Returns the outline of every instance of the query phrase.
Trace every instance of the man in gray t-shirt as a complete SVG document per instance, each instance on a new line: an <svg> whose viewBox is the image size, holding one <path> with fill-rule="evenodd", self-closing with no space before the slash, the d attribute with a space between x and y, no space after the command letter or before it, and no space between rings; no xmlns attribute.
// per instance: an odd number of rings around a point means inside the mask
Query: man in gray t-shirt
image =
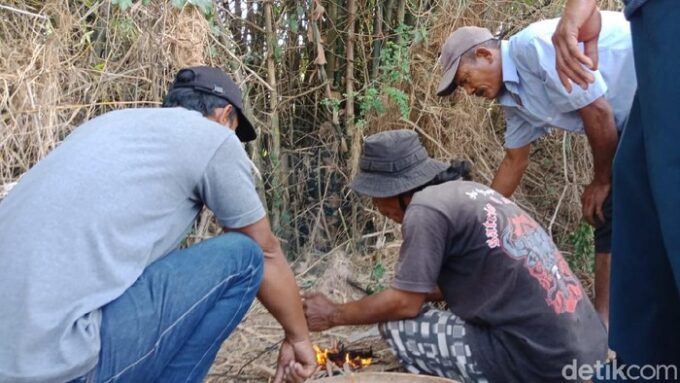
<svg viewBox="0 0 680 383"><path fill-rule="evenodd" d="M201 381L209 369L223 340L232 332L256 296L281 323L285 331L276 380L299 381L313 373L315 361L295 281L269 224L253 183L249 160L239 140L252 140L256 133L242 112L241 91L223 71L203 66L180 70L162 108L121 110L107 113L76 128L64 142L31 169L0 204L0 292L0 377L0 382L128 381ZM178 249L204 205L211 210L228 233L183 249Z"/></svg>
<svg viewBox="0 0 680 383"><path fill-rule="evenodd" d="M378 323L383 336L409 371L453 378L462 382L563 382L570 379L570 365L597 367L606 356L606 330L578 280L549 236L537 222L513 203L489 187L464 180L470 169L460 165L448 166L429 157L413 131L397 130L373 135L366 139L360 164L361 170L350 185L354 191L372 198L374 206L384 215L402 224L403 241L395 277L390 288L360 300L343 304L334 304L320 294L308 294L304 297L305 311L311 331L341 325ZM449 309L420 308L426 300L445 301Z"/></svg>

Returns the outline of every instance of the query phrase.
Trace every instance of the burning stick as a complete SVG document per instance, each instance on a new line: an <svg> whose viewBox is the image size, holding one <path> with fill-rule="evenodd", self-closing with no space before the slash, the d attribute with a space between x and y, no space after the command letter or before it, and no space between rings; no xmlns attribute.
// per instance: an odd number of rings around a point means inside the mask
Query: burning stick
<svg viewBox="0 0 680 383"><path fill-rule="evenodd" d="M351 366L350 368L350 363L349 354L346 354L345 358L345 362L343 365L343 370L345 375L347 375L351 374L352 370Z"/></svg>
<svg viewBox="0 0 680 383"><path fill-rule="evenodd" d="M326 367L327 371L329 372L329 376L332 376L330 367L334 365L346 371L348 370L358 369L370 365L374 356L372 350L348 350L340 343L339 348L327 349L321 350L318 346L314 346L316 353L317 364L322 367Z"/></svg>
<svg viewBox="0 0 680 383"><path fill-rule="evenodd" d="M329 377L333 376L333 365L331 361L329 360L327 360L326 363L326 368L327 374Z"/></svg>

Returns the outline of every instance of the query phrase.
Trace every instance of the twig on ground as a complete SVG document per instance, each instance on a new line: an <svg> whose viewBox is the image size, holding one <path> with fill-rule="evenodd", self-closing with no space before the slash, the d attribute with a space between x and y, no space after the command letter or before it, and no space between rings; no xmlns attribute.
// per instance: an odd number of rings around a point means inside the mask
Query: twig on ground
<svg viewBox="0 0 680 383"><path fill-rule="evenodd" d="M568 182L567 155L567 149L566 151L567 143L567 133L563 131L562 153L563 151L563 170L564 180L565 184L562 192L552 216L551 220L548 226L548 232L552 238L553 235L552 230L553 225L555 222L562 203L568 189L569 184Z"/></svg>
<svg viewBox="0 0 680 383"><path fill-rule="evenodd" d="M369 290L363 287L356 281L348 277L347 279L346 277L346 282L352 287L363 293L367 295L370 295L371 293Z"/></svg>
<svg viewBox="0 0 680 383"><path fill-rule="evenodd" d="M0 9L4 9L13 12L21 14L38 18L45 20L49 19L46 16L27 11L15 8L5 5L0 4Z"/></svg>
<svg viewBox="0 0 680 383"><path fill-rule="evenodd" d="M282 339L277 342L269 346L264 350L259 353L255 356L242 365L237 372L237 375L240 375L245 368L253 362L261 357L265 354L269 353L277 347L282 343L284 339ZM263 366L257 365L255 365L255 367L260 368L264 368L268 370L272 370L271 369ZM272 375L273 376L275 375L275 371Z"/></svg>

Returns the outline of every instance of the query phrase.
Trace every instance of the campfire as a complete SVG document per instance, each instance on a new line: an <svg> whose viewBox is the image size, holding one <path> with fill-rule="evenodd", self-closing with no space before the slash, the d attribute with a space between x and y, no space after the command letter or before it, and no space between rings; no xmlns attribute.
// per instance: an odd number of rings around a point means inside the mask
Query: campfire
<svg viewBox="0 0 680 383"><path fill-rule="evenodd" d="M330 371L333 365L344 370L350 369L354 370L371 365L374 356L372 350L352 350L346 349L344 345L340 344L338 346L330 349L322 349L315 345L314 348L316 352L316 359L319 366L327 368Z"/></svg>

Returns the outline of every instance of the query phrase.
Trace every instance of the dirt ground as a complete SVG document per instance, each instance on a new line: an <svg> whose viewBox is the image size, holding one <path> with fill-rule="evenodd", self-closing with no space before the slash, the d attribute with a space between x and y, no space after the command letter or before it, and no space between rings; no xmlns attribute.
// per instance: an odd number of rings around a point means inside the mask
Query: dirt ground
<svg viewBox="0 0 680 383"><path fill-rule="evenodd" d="M259 302L256 302L236 330L222 346L212 367L205 381L209 383L248 383L273 381L279 344L284 334L278 324ZM340 250L316 257L308 265L303 263L294 266L298 283L304 290L324 292L336 302L344 302L359 298L366 295L347 281L349 280L361 286L367 286L376 280L371 272L375 254L367 256L350 256ZM365 371L399 371L400 367L386 343L379 337L376 326L336 327L321 333L313 333L313 343L322 348L331 348L339 342L352 349L371 349L374 354L373 364L363 369ZM381 279L387 281L391 279L391 269L396 256L393 246L389 246L380 254L381 262L387 270ZM316 373L315 378L328 376L324 368Z"/></svg>

